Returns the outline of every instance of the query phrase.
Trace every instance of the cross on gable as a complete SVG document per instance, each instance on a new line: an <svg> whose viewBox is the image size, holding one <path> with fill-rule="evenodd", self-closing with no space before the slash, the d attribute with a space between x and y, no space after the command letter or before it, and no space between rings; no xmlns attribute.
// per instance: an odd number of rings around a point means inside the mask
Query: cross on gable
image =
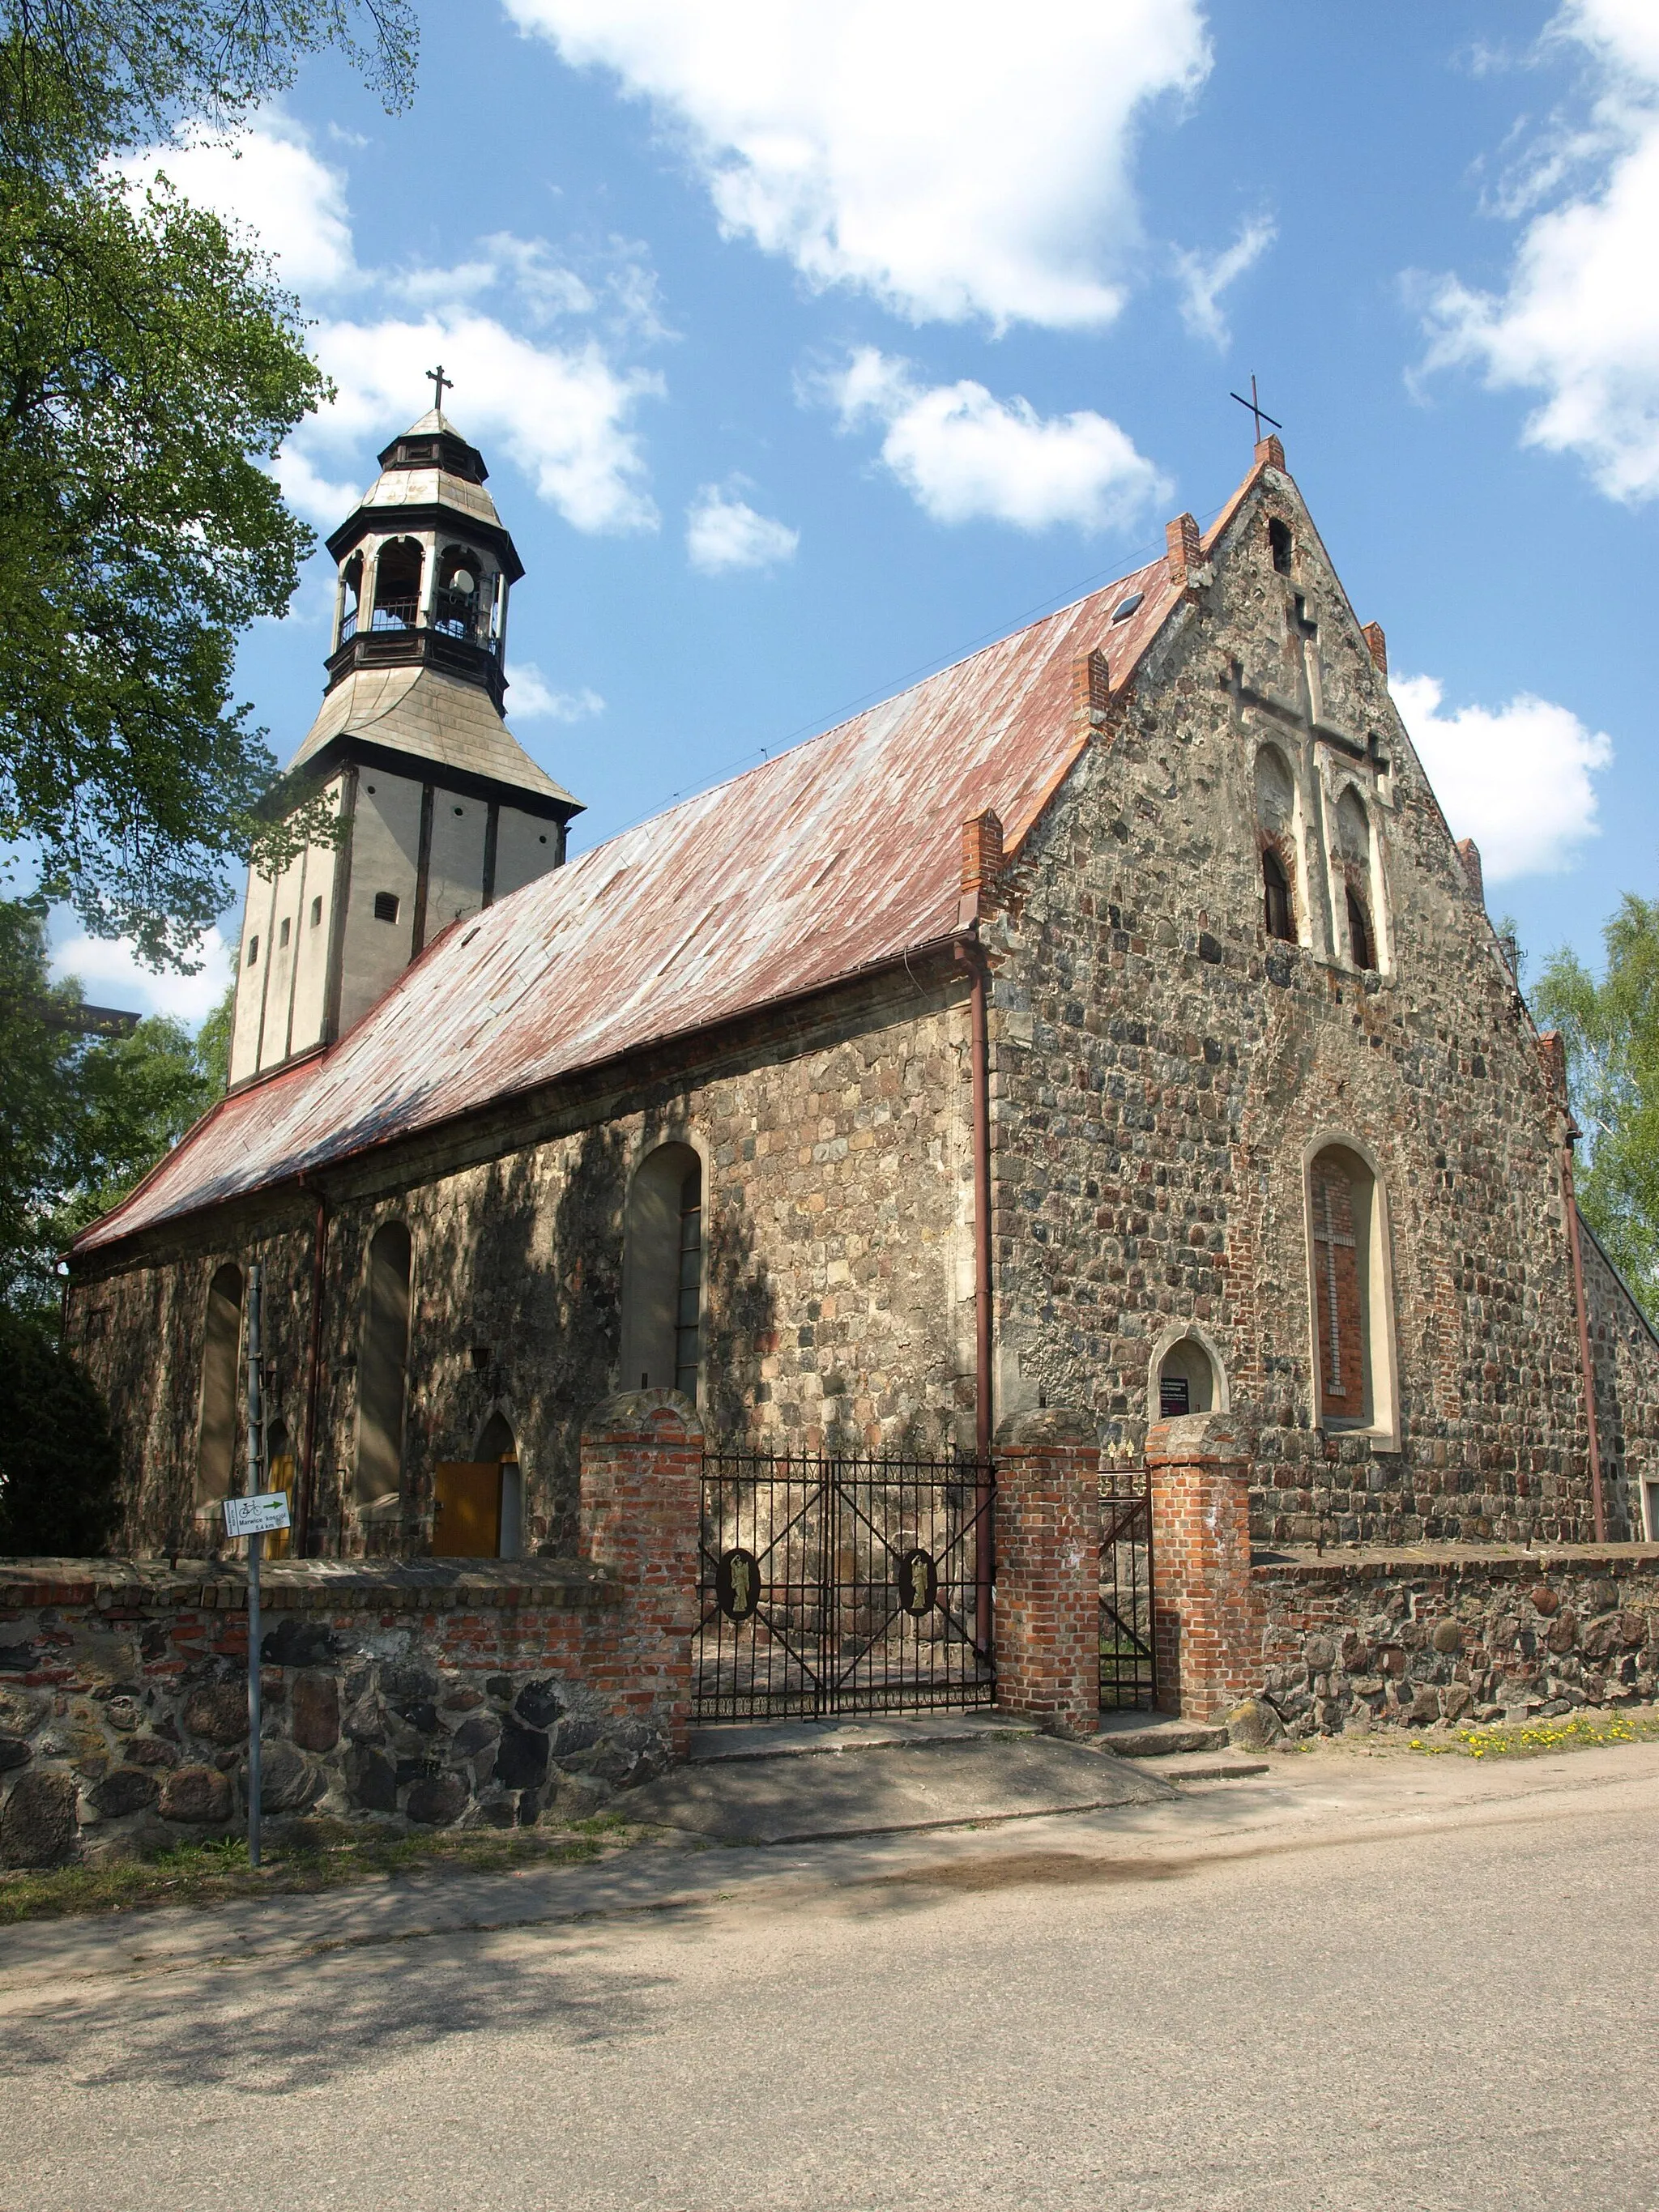
<svg viewBox="0 0 1659 2212"><path fill-rule="evenodd" d="M443 392L446 388L454 389L453 380L447 378L441 362L434 369L425 373L427 380L434 382L435 389L435 406L438 412L441 414L443 408Z"/></svg>

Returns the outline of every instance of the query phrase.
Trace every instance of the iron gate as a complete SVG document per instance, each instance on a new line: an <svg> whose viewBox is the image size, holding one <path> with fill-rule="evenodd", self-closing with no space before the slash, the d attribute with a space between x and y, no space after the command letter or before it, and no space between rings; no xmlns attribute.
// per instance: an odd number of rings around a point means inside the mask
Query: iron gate
<svg viewBox="0 0 1659 2212"><path fill-rule="evenodd" d="M704 1457L698 1632L694 1659L694 1717L705 1721L990 1705L995 1698L991 1626L993 1468L972 1459L781 1456L724 1452Z"/></svg>
<svg viewBox="0 0 1659 2212"><path fill-rule="evenodd" d="M1099 1642L1100 1704L1104 1710L1153 1706L1157 1690L1152 1607L1152 1516L1149 1474L1143 1468L1102 1471Z"/></svg>

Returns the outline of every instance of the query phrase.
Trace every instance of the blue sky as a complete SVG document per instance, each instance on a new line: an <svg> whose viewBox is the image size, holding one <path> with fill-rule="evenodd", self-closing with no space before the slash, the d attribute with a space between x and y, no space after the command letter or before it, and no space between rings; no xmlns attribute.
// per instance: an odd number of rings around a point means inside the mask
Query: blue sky
<svg viewBox="0 0 1659 2212"><path fill-rule="evenodd" d="M578 847L792 741L1147 556L1175 512L1213 513L1249 465L1250 422L1227 397L1256 372L1299 483L1362 617L1384 624L1396 693L1456 830L1481 842L1492 911L1511 910L1534 956L1567 940L1590 958L1619 890L1655 891L1655 714L1645 664L1659 466L1659 11L1649 0L1360 0L1338 9L1308 0L1037 0L1023 9L944 0L491 0L466 9L423 9L420 93L410 112L388 119L337 60L319 61L240 143L169 156L175 182L255 228L304 306L340 401L297 434L282 466L294 502L325 532L373 477L374 450L430 403L423 373L441 356L528 571L513 601L508 719L530 750L586 802ZM241 682L285 758L317 708L332 572L319 556L289 617L247 640ZM196 1013L223 987L219 951L197 981L159 982L66 930L61 956L97 997Z"/></svg>

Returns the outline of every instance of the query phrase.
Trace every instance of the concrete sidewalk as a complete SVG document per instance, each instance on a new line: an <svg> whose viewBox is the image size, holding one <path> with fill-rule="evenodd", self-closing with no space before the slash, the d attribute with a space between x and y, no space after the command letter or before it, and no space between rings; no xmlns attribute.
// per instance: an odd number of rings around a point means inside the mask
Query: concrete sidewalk
<svg viewBox="0 0 1659 2212"><path fill-rule="evenodd" d="M872 1741L830 1734L821 1745L791 1738L766 1751L724 1749L714 1759L696 1760L629 1794L629 1816L732 1844L769 1845L926 1830L1152 1803L1174 1794L1170 1784L1108 1754L1093 1741L1073 1744L1018 1729L994 1728L988 1732L918 1731Z"/></svg>

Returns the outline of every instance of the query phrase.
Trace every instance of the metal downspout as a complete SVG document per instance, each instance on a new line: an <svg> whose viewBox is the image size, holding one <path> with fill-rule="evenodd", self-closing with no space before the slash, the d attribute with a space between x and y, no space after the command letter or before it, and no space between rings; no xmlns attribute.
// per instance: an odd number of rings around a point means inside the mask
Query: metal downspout
<svg viewBox="0 0 1659 2212"><path fill-rule="evenodd" d="M975 1336L975 1454L981 1470L975 1504L978 1525L986 1529L991 1508L990 1465L993 1431L993 1241L990 1112L988 1061L988 965L982 946L974 939L958 939L955 955L969 975L970 1079L974 1201ZM982 1650L989 1650L992 1638L992 1546L981 1544L975 1591L975 1640Z"/></svg>
<svg viewBox="0 0 1659 2212"><path fill-rule="evenodd" d="M312 1521L314 1497L314 1463L328 1218L327 1202L321 1190L312 1186L315 1215L305 1425L297 1518L299 1526L296 1550L299 1556L310 1556Z"/></svg>
<svg viewBox="0 0 1659 2212"><path fill-rule="evenodd" d="M1573 1147L1579 1131L1569 1119L1561 1145L1562 1177L1569 1234L1582 1371L1584 1387L1594 1523L1597 1542L1606 1542L1607 1532L1600 1450L1594 1362L1589 1334L1573 1165Z"/></svg>

